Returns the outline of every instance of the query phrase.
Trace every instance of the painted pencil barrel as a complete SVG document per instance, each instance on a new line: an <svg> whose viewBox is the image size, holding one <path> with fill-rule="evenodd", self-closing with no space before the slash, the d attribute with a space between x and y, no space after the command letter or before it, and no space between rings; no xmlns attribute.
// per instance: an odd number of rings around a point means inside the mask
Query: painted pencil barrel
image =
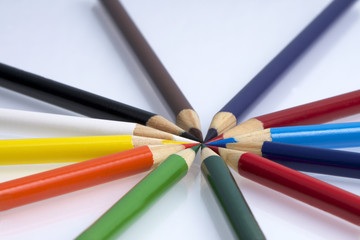
<svg viewBox="0 0 360 240"><path fill-rule="evenodd" d="M263 185L273 189L303 202L346 220L356 225L360 225L360 197L351 193L311 177L286 167L264 158L251 153L246 153L241 156L238 166L238 172L243 176Z"/></svg>
<svg viewBox="0 0 360 240"><path fill-rule="evenodd" d="M0 183L0 210L2 211L34 202L71 192L86 188L148 170L153 166L153 155L147 146L134 149L75 164L20 178L6 182Z"/></svg>
<svg viewBox="0 0 360 240"><path fill-rule="evenodd" d="M134 148L132 141L132 137L128 135L122 136L107 136L85 137L63 138L20 139L10 140L0 140L0 165L27 164L52 163L67 162L78 162L87 160Z"/></svg>
<svg viewBox="0 0 360 240"><path fill-rule="evenodd" d="M0 140L0 165L30 164L51 163L79 162L135 148L140 146L179 143L181 142L148 138L126 135L121 135L117 136L100 136L80 137L58 138L21 139Z"/></svg>
<svg viewBox="0 0 360 240"><path fill-rule="evenodd" d="M360 112L360 90L359 90L328 98L310 103L279 111L264 115L256 117L256 119L260 120L263 124L263 128L267 128L288 126L301 125L318 124L331 121L337 119L355 114Z"/></svg>
<svg viewBox="0 0 360 240"><path fill-rule="evenodd" d="M329 148L336 148L351 147L360 146L360 122L353 122L351 123L342 123L330 124L316 125L298 126L275 128L270 128L272 141L275 142L293 144L309 146L315 146Z"/></svg>
<svg viewBox="0 0 360 240"><path fill-rule="evenodd" d="M91 226L78 237L77 240L94 239L111 239L125 230L128 225L142 212L153 203L156 199L184 176L187 172L188 166L182 157L175 154L168 158L148 175L122 198L107 212Z"/></svg>
<svg viewBox="0 0 360 240"><path fill-rule="evenodd" d="M310 147L288 144L270 142L266 141L261 148L262 156L278 163L296 170L317 173L354 178L360 178L360 153L327 149Z"/></svg>
<svg viewBox="0 0 360 240"><path fill-rule="evenodd" d="M266 239L262 232L243 196L224 161L219 156L211 156L202 161L201 168L202 172L217 198L228 218L235 232L239 239Z"/></svg>

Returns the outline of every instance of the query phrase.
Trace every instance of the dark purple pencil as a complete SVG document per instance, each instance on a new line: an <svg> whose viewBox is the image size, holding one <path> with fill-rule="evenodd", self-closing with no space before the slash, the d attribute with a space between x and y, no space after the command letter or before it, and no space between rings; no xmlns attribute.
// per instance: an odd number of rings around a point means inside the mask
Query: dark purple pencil
<svg viewBox="0 0 360 240"><path fill-rule="evenodd" d="M242 89L216 114L213 118L205 140L206 142L218 136L218 135L235 126L239 118L264 91L283 73L287 70L287 68L316 40L348 7L356 0L334 0L298 35L268 64Z"/></svg>

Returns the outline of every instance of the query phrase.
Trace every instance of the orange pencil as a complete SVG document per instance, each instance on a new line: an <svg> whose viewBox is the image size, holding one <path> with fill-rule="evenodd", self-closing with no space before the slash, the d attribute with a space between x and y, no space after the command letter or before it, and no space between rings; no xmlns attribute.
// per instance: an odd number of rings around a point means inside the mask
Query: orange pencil
<svg viewBox="0 0 360 240"><path fill-rule="evenodd" d="M114 180L141 172L149 170L164 160L170 155L197 144L185 144L183 145L149 146L145 146L78 163L55 169L1 183L0 184L0 211L6 210L34 202L82 189Z"/></svg>

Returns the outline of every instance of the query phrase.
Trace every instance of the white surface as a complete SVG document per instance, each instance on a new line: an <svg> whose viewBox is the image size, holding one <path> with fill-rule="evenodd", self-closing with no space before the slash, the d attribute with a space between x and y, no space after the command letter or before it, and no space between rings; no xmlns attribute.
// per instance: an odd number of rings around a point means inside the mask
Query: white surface
<svg viewBox="0 0 360 240"><path fill-rule="evenodd" d="M219 1L204 1L128 0L123 2L150 43L200 116L204 135L214 114L240 89L318 13L330 2L325 0ZM169 113L141 71L121 37L97 1L81 0L54 1L40 0L27 1L1 0L0 5L0 62L25 70L169 117ZM360 74L359 64L360 54L360 3L357 3L280 79L251 109L243 119L358 89ZM0 239L73 239L96 219L142 178L146 173L14 209L0 213ZM122 235L123 239L232 239L231 233L199 171L199 157L188 175L167 193ZM267 239L359 239L360 229L346 222L233 174L247 200ZM73 113L0 88L0 107L73 115ZM55 165L11 166L0 167L0 182L60 166ZM360 180L313 174L318 178L359 195L360 191ZM347 120L360 120L359 115ZM217 94L210 98L209 93Z"/></svg>

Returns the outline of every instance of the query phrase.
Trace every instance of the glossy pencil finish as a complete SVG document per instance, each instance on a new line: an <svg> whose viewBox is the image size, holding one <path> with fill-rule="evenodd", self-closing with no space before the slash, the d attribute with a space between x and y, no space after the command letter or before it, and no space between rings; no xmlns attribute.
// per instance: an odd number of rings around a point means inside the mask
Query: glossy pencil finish
<svg viewBox="0 0 360 240"><path fill-rule="evenodd" d="M214 194L217 198L218 202L221 206L233 228L234 231L239 239L265 239L265 237L245 200L245 199L235 182L228 168L222 158L205 146L202 150L202 157L201 170L205 178L212 189Z"/></svg>
<svg viewBox="0 0 360 240"><path fill-rule="evenodd" d="M352 122L348 123L339 123L331 124L313 125L297 126L273 128L263 130L245 134L235 137L207 143L208 145L222 147L226 147L246 151L250 148L261 146L264 141L268 141L308 146L311 146L327 148L340 148L360 146L360 122Z"/></svg>
<svg viewBox="0 0 360 240"><path fill-rule="evenodd" d="M269 142L265 141L261 149L262 156L278 163L296 170L338 176L356 178L360 178L360 153L328 149L303 146L288 144Z"/></svg>
<svg viewBox="0 0 360 240"><path fill-rule="evenodd" d="M183 145L173 145L171 146L145 146L118 153L78 163L28 176L1 183L0 184L0 211L6 210L49 198L79 190L142 172L150 170L152 166L156 165L172 154L187 147Z"/></svg>
<svg viewBox="0 0 360 240"><path fill-rule="evenodd" d="M155 53L152 49L122 5L120 1L116 0L100 0L125 38L150 78L154 83L176 117L177 125L186 131L192 134L200 140L202 141L202 136L199 117L170 75Z"/></svg>
<svg viewBox="0 0 360 240"><path fill-rule="evenodd" d="M159 115L106 98L89 92L57 82L4 64L0 64L0 86L5 87L9 89L63 108L91 117L103 119L125 121L138 123L164 131L177 135L196 140L192 135L187 133L182 129Z"/></svg>
<svg viewBox="0 0 360 240"><path fill-rule="evenodd" d="M360 224L360 197L356 195L331 185L309 176L252 153L242 153L238 155L234 154L228 162L239 174L247 178L298 200L336 216L359 226Z"/></svg>
<svg viewBox="0 0 360 240"><path fill-rule="evenodd" d="M215 137L225 131L235 126L236 122L252 103L283 73L288 69L309 46L342 14L355 0L334 0L298 35L274 58L242 89L217 113L214 117L208 134L205 141L207 141ZM225 116L230 121L218 121L218 117L223 120ZM221 126L226 123L229 126Z"/></svg>
<svg viewBox="0 0 360 240"><path fill-rule="evenodd" d="M130 135L162 139L194 143L195 141L188 139L152 128L139 124L135 123L119 121L90 118L85 117L71 116L38 112L26 111L10 109L0 109L0 131L1 135L18 136L29 138L40 138L63 137L90 136L121 135Z"/></svg>
<svg viewBox="0 0 360 240"><path fill-rule="evenodd" d="M246 121L230 129L214 140L218 140L232 137L254 131L262 130L266 128L290 126L315 124L319 124L352 115L360 112L360 90L355 91L328 98L290 108L256 117Z"/></svg>
<svg viewBox="0 0 360 240"><path fill-rule="evenodd" d="M77 240L94 239L113 239L119 234L139 215L172 186L176 184L187 172L195 157L196 153L200 146L201 145L196 146L170 156L125 195L100 218L79 236L76 238Z"/></svg>
<svg viewBox="0 0 360 240"><path fill-rule="evenodd" d="M31 164L54 163L79 162L127 150L146 145L177 144L183 144L180 142L126 135L122 135L120 136L102 136L80 137L56 138L17 139L5 140L0 140L0 165Z"/></svg>

